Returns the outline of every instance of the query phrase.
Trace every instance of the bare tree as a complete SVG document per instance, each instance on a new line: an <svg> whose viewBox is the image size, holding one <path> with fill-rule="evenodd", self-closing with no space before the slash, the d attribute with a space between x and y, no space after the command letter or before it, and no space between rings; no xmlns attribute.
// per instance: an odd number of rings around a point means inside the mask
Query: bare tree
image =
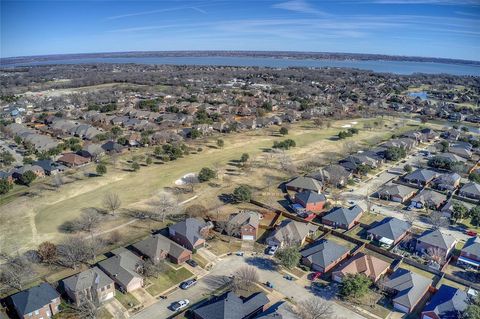
<svg viewBox="0 0 480 319"><path fill-rule="evenodd" d="M79 218L75 221L77 230L78 229L87 232L93 237L93 233L100 225L101 218L96 209L90 208L88 208L83 211Z"/></svg>
<svg viewBox="0 0 480 319"><path fill-rule="evenodd" d="M232 283L232 288L235 290L243 290L255 284L259 281L259 276L257 271L254 267L248 266L243 266L237 270L234 274L234 277Z"/></svg>
<svg viewBox="0 0 480 319"><path fill-rule="evenodd" d="M312 297L298 303L296 307L295 311L298 316L303 319L328 319L332 318L334 313L331 303L325 300L321 299L317 297Z"/></svg>
<svg viewBox="0 0 480 319"><path fill-rule="evenodd" d="M64 184L64 180L61 174L58 174L54 175L52 182L54 186L57 190Z"/></svg>
<svg viewBox="0 0 480 319"><path fill-rule="evenodd" d="M57 246L58 254L58 259L61 264L65 266L73 269L77 269L81 264L87 262L91 255L91 249L85 239L81 237L77 236L73 237L68 237L68 238Z"/></svg>
<svg viewBox="0 0 480 319"><path fill-rule="evenodd" d="M0 266L0 284L7 287L19 290L23 289L25 283L29 282L33 277L35 273L30 262L23 256L18 255L16 256L5 256L5 263Z"/></svg>
<svg viewBox="0 0 480 319"><path fill-rule="evenodd" d="M110 192L106 194L103 200L103 204L104 208L112 213L112 215L115 215L115 212L119 209L121 205L121 201L118 195L118 194Z"/></svg>
<svg viewBox="0 0 480 319"><path fill-rule="evenodd" d="M404 220L412 226L417 219L418 217L416 212L414 211L405 211L403 212Z"/></svg>
<svg viewBox="0 0 480 319"><path fill-rule="evenodd" d="M37 252L38 255L42 261L48 264L51 264L57 260L57 249L56 245L50 242L46 241L41 243L38 247Z"/></svg>
<svg viewBox="0 0 480 319"><path fill-rule="evenodd" d="M84 298L78 306L74 305L67 305L65 309L61 312L68 318L79 318L92 319L96 319L98 315L98 311L99 307L95 302L86 298Z"/></svg>
<svg viewBox="0 0 480 319"><path fill-rule="evenodd" d="M150 204L153 208L151 212L163 222L165 222L167 215L175 215L181 213L181 208L174 196L170 194L165 192L160 192L157 197L150 202Z"/></svg>
<svg viewBox="0 0 480 319"><path fill-rule="evenodd" d="M437 211L432 211L430 214L428 219L435 229L437 229L441 227L445 227L448 223L447 219L445 218L441 212Z"/></svg>
<svg viewBox="0 0 480 319"><path fill-rule="evenodd" d="M165 264L162 262L156 264L151 261L152 260L147 260L140 268L140 273L146 277L151 277L158 278L159 275L165 272L166 268L167 268ZM167 257L166 255L165 253L165 257Z"/></svg>
<svg viewBox="0 0 480 319"><path fill-rule="evenodd" d="M195 188L195 184L196 186L199 182L198 177L192 174L193 175L189 175L183 178L183 183L184 181L185 185L189 187L189 191L192 192L194 192Z"/></svg>
<svg viewBox="0 0 480 319"><path fill-rule="evenodd" d="M426 253L428 257L431 261L433 261L439 265L443 265L445 261L445 255L443 250L437 247L431 247L427 249Z"/></svg>

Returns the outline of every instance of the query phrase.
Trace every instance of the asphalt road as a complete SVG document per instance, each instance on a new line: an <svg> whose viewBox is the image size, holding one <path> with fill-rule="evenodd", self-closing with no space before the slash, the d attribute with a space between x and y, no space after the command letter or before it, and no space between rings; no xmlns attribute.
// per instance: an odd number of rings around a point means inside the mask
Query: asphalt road
<svg viewBox="0 0 480 319"><path fill-rule="evenodd" d="M182 299L189 299L192 304L203 299L212 291L219 287L228 280L228 276L234 273L240 267L247 265L257 268L261 283L268 281L274 285L274 289L280 293L297 301L304 300L316 295L325 299L330 299L334 294L327 291L315 291L305 286L305 283L293 281L289 281L283 278L282 274L277 271L272 263L268 258L251 256L241 257L233 255L219 260L212 269L211 273L198 281L198 284L187 290L178 290L169 295L167 300L160 300L151 306L132 316L132 318L139 319L155 319L166 318L175 313L167 308L172 302ZM336 303L332 302L332 306L336 315L342 318L357 319L365 318L356 313Z"/></svg>

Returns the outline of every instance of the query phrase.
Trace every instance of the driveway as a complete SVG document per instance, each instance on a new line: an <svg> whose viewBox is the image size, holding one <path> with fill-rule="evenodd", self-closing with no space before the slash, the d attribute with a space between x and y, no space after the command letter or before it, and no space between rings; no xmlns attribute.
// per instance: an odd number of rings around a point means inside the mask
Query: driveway
<svg viewBox="0 0 480 319"><path fill-rule="evenodd" d="M129 318L129 316L128 312L117 299L113 298L113 299L107 302L104 306L107 311L111 313L114 318L124 319L125 318Z"/></svg>
<svg viewBox="0 0 480 319"><path fill-rule="evenodd" d="M217 288L229 281L228 276L232 274L239 268L246 265L252 266L256 268L262 283L269 281L274 285L275 293L291 298L296 301L304 300L316 295L319 296L325 292L320 293L311 289L305 285L309 282L303 280L293 281L289 281L283 278L282 274L277 271L272 261L262 255L257 256L244 256L242 257L233 255L222 258L213 266L212 270L209 274L198 281L198 284L187 290L178 290L169 295L167 300L160 300L151 306L134 315L133 318L140 319L145 319L166 318L174 313L166 308L173 302L182 299L189 299L191 303L195 303L205 298L210 293ZM352 319L362 319L363 317L348 309L334 302L332 304L335 314L341 317Z"/></svg>

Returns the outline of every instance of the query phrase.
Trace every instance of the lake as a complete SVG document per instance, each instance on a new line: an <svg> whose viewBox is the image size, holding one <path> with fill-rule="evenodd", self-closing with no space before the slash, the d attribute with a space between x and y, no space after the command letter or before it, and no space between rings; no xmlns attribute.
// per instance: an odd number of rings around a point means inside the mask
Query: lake
<svg viewBox="0 0 480 319"><path fill-rule="evenodd" d="M277 68L298 67L321 68L325 67L354 68L382 73L408 74L417 73L438 74L442 73L456 75L467 75L480 76L480 65L452 64L428 62L394 61L374 60L369 61L355 60L329 60L278 58L268 57L264 58L250 57L229 57L213 56L211 57L135 57L113 58L104 57L41 61L28 63L13 64L8 66L15 66L26 65L31 66L38 65L61 64L84 64L107 63L123 63L181 65L244 66L270 67Z"/></svg>

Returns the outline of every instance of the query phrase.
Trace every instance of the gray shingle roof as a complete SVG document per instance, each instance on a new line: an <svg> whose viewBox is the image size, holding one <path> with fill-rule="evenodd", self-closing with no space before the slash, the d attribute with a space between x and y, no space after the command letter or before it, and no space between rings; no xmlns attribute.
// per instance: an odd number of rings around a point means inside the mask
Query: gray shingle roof
<svg viewBox="0 0 480 319"><path fill-rule="evenodd" d="M430 170L424 169L418 169L413 172L409 174L404 177L405 180L417 180L425 182L427 182L434 178L438 175L436 172Z"/></svg>
<svg viewBox="0 0 480 319"><path fill-rule="evenodd" d="M122 284L126 286L135 278L143 278L137 273L138 267L142 264L142 260L137 256L131 252L124 248L119 248L111 252L115 254L114 256L100 262L99 261L99 266L106 272L111 276L113 276Z"/></svg>
<svg viewBox="0 0 480 319"><path fill-rule="evenodd" d="M400 267L397 271L395 271L385 283L385 286L397 292L392 301L397 302L402 305L411 307L415 305L423 296L427 289L430 285L432 283L430 279L407 270Z"/></svg>
<svg viewBox="0 0 480 319"><path fill-rule="evenodd" d="M60 296L56 290L52 286L47 283L43 283L39 285L34 287L27 290L22 291L12 296L11 298L17 310L23 315L29 314L30 313L41 308L46 305L51 303L52 301Z"/></svg>
<svg viewBox="0 0 480 319"><path fill-rule="evenodd" d="M253 226L254 228L258 228L259 223L260 219L260 216L258 212L250 211L242 211L237 214L233 215L229 220L230 225L231 224L238 225L242 226L247 224Z"/></svg>
<svg viewBox="0 0 480 319"><path fill-rule="evenodd" d="M182 253L189 250L185 248L168 238L162 235L158 234L157 235L151 236L143 240L132 245L134 247L143 254L147 256L151 259L154 259L162 256L164 252L170 255L175 258L179 258Z"/></svg>
<svg viewBox="0 0 480 319"><path fill-rule="evenodd" d="M319 192L322 188L321 184L319 181L312 178L303 176L299 176L286 184L287 187L291 187Z"/></svg>
<svg viewBox="0 0 480 319"><path fill-rule="evenodd" d="M413 196L412 201L424 203L422 204L433 204L437 206L438 206L447 200L447 196L441 193L432 190L426 189L424 189L414 197Z"/></svg>
<svg viewBox="0 0 480 319"><path fill-rule="evenodd" d="M356 205L352 206L353 207L347 208L342 207L334 210L322 218L322 220L326 220L334 222L337 224L349 225L356 218L363 212L363 210L360 206Z"/></svg>
<svg viewBox="0 0 480 319"><path fill-rule="evenodd" d="M467 253L480 257L480 238L479 238L475 236L468 239L461 251Z"/></svg>
<svg viewBox="0 0 480 319"><path fill-rule="evenodd" d="M422 242L430 245L444 249L449 249L456 241L455 237L451 235L442 233L439 229L431 231L426 231L422 236L417 239L418 242Z"/></svg>
<svg viewBox="0 0 480 319"><path fill-rule="evenodd" d="M205 319L241 319L245 318L257 309L266 305L269 301L267 297L263 292L254 294L244 300L231 291L230 291L208 302L204 305L192 311L195 315Z"/></svg>
<svg viewBox="0 0 480 319"><path fill-rule="evenodd" d="M276 241L281 243L285 241L289 241L298 242L302 241L310 232L316 230L317 227L311 224L299 222L288 219L281 221L279 227L275 231L273 235L266 239L268 243L269 238L273 237Z"/></svg>
<svg viewBox="0 0 480 319"><path fill-rule="evenodd" d="M389 195L390 196L397 195L403 198L411 194L411 193L416 191L416 189L402 185L396 184L392 184L390 185L386 185L381 189L377 193L381 196Z"/></svg>
<svg viewBox="0 0 480 319"><path fill-rule="evenodd" d="M329 240L320 240L312 246L306 249L301 252L302 257L306 258L313 264L318 265L324 268L328 267L330 264L336 260L350 250L348 248Z"/></svg>
<svg viewBox="0 0 480 319"><path fill-rule="evenodd" d="M324 202L326 201L326 197L322 194L319 194L315 192L309 190L307 191L303 191L296 194L295 193L295 198L301 200L301 202L306 203L311 203Z"/></svg>
<svg viewBox="0 0 480 319"><path fill-rule="evenodd" d="M186 220L176 223L168 228L173 230L177 233L183 236L193 245L199 240L203 238L200 233L201 229L205 227L206 223L202 219L198 218L187 218Z"/></svg>
<svg viewBox="0 0 480 319"><path fill-rule="evenodd" d="M72 291L83 291L90 288L95 287L105 287L105 286L113 283L113 280L97 267L94 267L75 275L67 278L63 280L64 286Z"/></svg>
<svg viewBox="0 0 480 319"><path fill-rule="evenodd" d="M367 232L372 234L378 236L390 239L395 241L403 235L410 227L410 226L407 222L400 220L396 218L385 218L379 225L368 230Z"/></svg>
<svg viewBox="0 0 480 319"><path fill-rule="evenodd" d="M439 318L446 319L456 319L460 318L460 314L464 312L468 305L468 297L467 293L463 291L456 288L451 287L447 285L442 285L438 291L435 294L427 305L423 310L423 312L434 312Z"/></svg>
<svg viewBox="0 0 480 319"><path fill-rule="evenodd" d="M480 195L480 184L478 184L474 182L472 182L465 184L460 190L460 192L465 193L477 195Z"/></svg>

